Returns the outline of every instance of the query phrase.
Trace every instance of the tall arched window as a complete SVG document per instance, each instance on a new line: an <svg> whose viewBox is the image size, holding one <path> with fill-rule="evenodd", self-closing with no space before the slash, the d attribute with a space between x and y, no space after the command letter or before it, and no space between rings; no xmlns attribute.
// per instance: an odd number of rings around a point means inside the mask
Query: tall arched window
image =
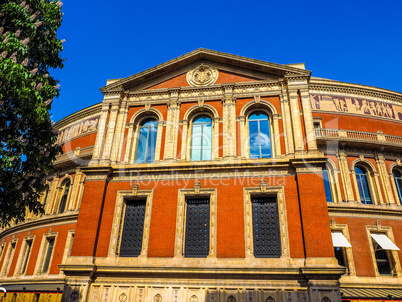
<svg viewBox="0 0 402 302"><path fill-rule="evenodd" d="M70 180L67 180L62 187L62 192L63 192L60 200L58 213L63 213L65 210L67 202L68 194L69 196L70 184Z"/></svg>
<svg viewBox="0 0 402 302"><path fill-rule="evenodd" d="M272 156L271 149L271 140L269 124L269 118L265 113L261 112L255 112L249 116L248 122L249 130L250 157L251 158L268 158Z"/></svg>
<svg viewBox="0 0 402 302"><path fill-rule="evenodd" d="M212 148L212 121L210 117L205 115L201 115L194 119L192 124L191 145L191 160L194 161L207 160L211 160Z"/></svg>
<svg viewBox="0 0 402 302"><path fill-rule="evenodd" d="M368 183L369 176L367 171L364 167L360 166L355 166L354 170L356 175L357 183L360 195L361 202L364 204L372 204L372 198L369 186L369 181Z"/></svg>
<svg viewBox="0 0 402 302"><path fill-rule="evenodd" d="M157 136L158 124L156 120L152 119L147 119L140 125L139 130L139 134L136 154L136 158L135 163L150 163L154 162L155 156L156 140Z"/></svg>
<svg viewBox="0 0 402 302"><path fill-rule="evenodd" d="M323 175L324 185L326 197L326 201L329 202L333 202L333 200L331 190L330 178L329 173L331 171L329 171L326 166L323 170Z"/></svg>
<svg viewBox="0 0 402 302"><path fill-rule="evenodd" d="M402 173L398 170L394 169L393 171L393 175L397 191L400 202L402 202Z"/></svg>

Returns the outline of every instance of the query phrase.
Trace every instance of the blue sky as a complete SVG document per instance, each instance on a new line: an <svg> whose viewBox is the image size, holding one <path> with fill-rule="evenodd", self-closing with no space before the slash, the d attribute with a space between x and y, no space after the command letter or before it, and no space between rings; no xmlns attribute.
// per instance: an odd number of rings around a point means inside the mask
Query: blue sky
<svg viewBox="0 0 402 302"><path fill-rule="evenodd" d="M280 64L305 62L307 69L312 71L313 76L379 87L402 92L402 0L383 1L357 0L286 1L282 0L270 1L165 1L87 1L69 0L63 4L64 19L58 32L60 39L66 39L62 55L66 60L64 69L52 71L52 75L61 82L61 96L54 100L52 107L52 119L57 121L74 112L102 101L102 94L98 89L106 84L106 79L123 78L152 67L201 47Z"/></svg>

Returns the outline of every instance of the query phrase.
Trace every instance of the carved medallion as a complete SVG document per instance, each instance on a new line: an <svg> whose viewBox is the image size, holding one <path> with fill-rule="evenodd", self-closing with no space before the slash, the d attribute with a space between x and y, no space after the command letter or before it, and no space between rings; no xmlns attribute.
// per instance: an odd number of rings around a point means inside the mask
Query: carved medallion
<svg viewBox="0 0 402 302"><path fill-rule="evenodd" d="M192 295L190 299L190 302L198 302L198 297L196 295Z"/></svg>
<svg viewBox="0 0 402 302"><path fill-rule="evenodd" d="M193 69L188 72L186 78L189 85L194 86L204 86L213 85L216 81L218 77L218 73L219 74L217 69L203 64L202 64L194 69Z"/></svg>
<svg viewBox="0 0 402 302"><path fill-rule="evenodd" d="M128 301L127 300L127 295L124 293L122 293L119 297L119 301L122 302Z"/></svg>
<svg viewBox="0 0 402 302"><path fill-rule="evenodd" d="M235 297L231 295L231 296L228 297L227 302L236 302L236 298Z"/></svg>
<svg viewBox="0 0 402 302"><path fill-rule="evenodd" d="M153 301L156 302L162 302L162 296L159 294L158 294L154 296Z"/></svg>
<svg viewBox="0 0 402 302"><path fill-rule="evenodd" d="M73 302L78 301L79 295L78 291L74 290L70 295L70 301Z"/></svg>

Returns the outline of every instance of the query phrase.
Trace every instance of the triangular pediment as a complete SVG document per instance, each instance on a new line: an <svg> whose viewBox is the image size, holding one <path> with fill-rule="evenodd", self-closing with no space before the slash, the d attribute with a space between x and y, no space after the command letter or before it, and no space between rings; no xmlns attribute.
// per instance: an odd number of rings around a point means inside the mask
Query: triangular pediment
<svg viewBox="0 0 402 302"><path fill-rule="evenodd" d="M282 65L248 58L200 48L177 58L151 68L123 79L109 81L107 85L101 88L102 93L110 92L129 91L136 91L194 86L193 83L189 83L188 73L196 70L202 66L216 71L216 78L211 85L230 83L261 81L276 81L282 79L287 75L296 76L310 76L311 72L303 69L296 65Z"/></svg>

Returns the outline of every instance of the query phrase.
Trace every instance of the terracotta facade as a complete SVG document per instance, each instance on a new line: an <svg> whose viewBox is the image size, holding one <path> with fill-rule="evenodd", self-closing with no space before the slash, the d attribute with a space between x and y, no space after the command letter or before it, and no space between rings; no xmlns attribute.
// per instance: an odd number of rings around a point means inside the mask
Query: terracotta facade
<svg viewBox="0 0 402 302"><path fill-rule="evenodd" d="M380 237L402 248L402 214L400 184L402 140L401 131L402 94L382 89L312 77L302 64L280 65L203 49L199 49L125 79L109 80L103 89L104 101L71 115L56 123L64 153L59 156L47 178L48 188L42 197L46 214L36 218L29 214L26 222L0 230L0 283L9 291L3 301L90 301L187 302L344 301L363 299L402 301L402 285L401 252L373 239ZM200 226L206 233L207 253L203 256L188 256L190 225L199 221L190 210L190 202L202 199L207 205L206 223ZM130 231L139 250L136 256L122 256L122 249L127 248L129 209L142 210L140 226ZM205 123L201 148L197 144L197 119L205 119ZM259 117L257 141L253 135L251 122L255 116ZM147 121L154 122L152 135L142 136ZM350 246L337 246L334 234L346 240ZM257 206L271 209L259 220ZM206 159L193 160L198 149ZM377 291L378 295L369 296L367 289ZM139 159L143 151L148 161ZM144 136L148 147L141 146Z"/></svg>

